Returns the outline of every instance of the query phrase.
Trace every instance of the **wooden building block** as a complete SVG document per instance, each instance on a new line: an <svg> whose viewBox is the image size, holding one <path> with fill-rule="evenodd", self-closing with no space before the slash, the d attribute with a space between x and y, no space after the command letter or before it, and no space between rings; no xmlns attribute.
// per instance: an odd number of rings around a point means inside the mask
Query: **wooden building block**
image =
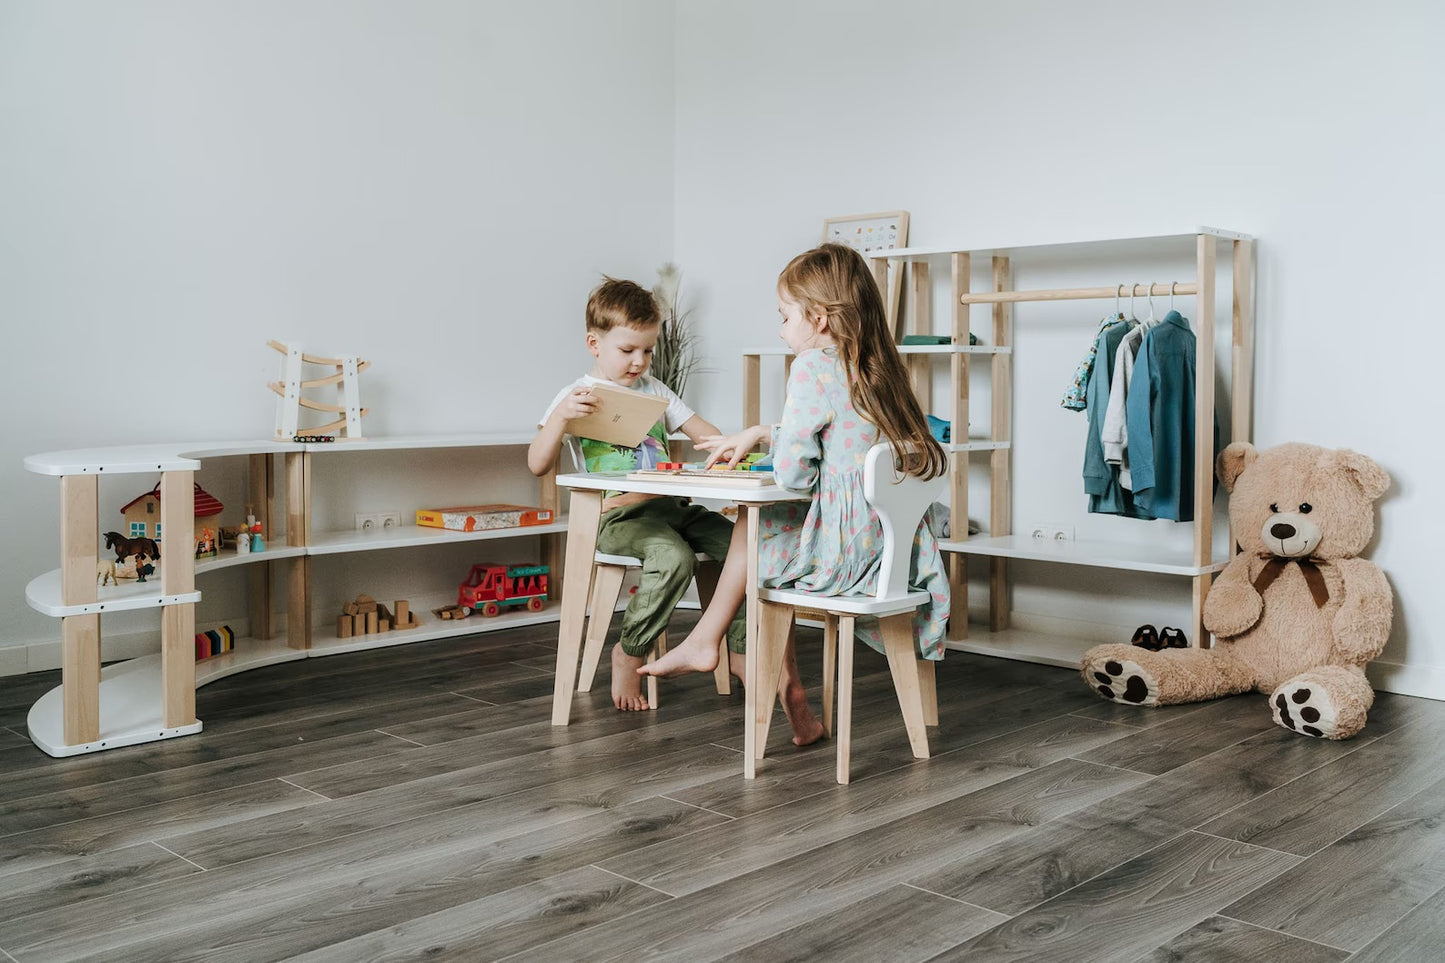
<svg viewBox="0 0 1445 963"><path fill-rule="evenodd" d="M366 625L366 634L376 634L379 630L379 618L377 613L374 608L372 610L365 613Z"/></svg>
<svg viewBox="0 0 1445 963"><path fill-rule="evenodd" d="M378 631L381 633L386 633L390 631L392 627L392 623L390 620L382 619L378 622L379 626Z"/></svg>
<svg viewBox="0 0 1445 963"><path fill-rule="evenodd" d="M377 603L377 610L379 619L383 622L392 623L395 621L393 614L390 611L383 603Z"/></svg>
<svg viewBox="0 0 1445 963"><path fill-rule="evenodd" d="M337 634L338 638L350 638L352 635L353 619L351 615L343 614L338 617L337 626Z"/></svg>
<svg viewBox="0 0 1445 963"><path fill-rule="evenodd" d="M352 616L353 622L353 636L359 636L365 634L366 630L366 616L360 612Z"/></svg>
<svg viewBox="0 0 1445 963"><path fill-rule="evenodd" d="M343 609L343 613L348 616L354 616L359 610L357 604L353 602L346 604Z"/></svg>
<svg viewBox="0 0 1445 963"><path fill-rule="evenodd" d="M373 601L364 602L358 603L358 612L369 615L377 613L378 609L377 603Z"/></svg>
<svg viewBox="0 0 1445 963"><path fill-rule="evenodd" d="M395 600L393 604L394 618L398 628L409 626L411 624L411 620L408 600Z"/></svg>

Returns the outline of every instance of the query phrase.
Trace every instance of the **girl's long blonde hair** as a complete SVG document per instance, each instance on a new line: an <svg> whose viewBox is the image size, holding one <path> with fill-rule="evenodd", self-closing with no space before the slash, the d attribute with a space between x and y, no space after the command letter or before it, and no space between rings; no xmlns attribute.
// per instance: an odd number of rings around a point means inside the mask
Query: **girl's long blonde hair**
<svg viewBox="0 0 1445 963"><path fill-rule="evenodd" d="M898 468L924 479L938 477L947 470L947 455L930 431L911 384L886 319L883 301L870 269L860 253L846 245L828 243L793 258L779 276L778 288L787 298L803 307L806 316L826 315L829 329L849 376L849 394L854 408L871 422L899 453L912 452Z"/></svg>

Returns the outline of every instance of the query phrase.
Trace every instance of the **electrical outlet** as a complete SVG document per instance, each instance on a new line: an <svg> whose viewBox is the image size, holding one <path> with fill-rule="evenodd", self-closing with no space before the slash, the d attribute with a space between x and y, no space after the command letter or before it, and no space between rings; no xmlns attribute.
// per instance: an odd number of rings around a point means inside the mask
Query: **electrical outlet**
<svg viewBox="0 0 1445 963"><path fill-rule="evenodd" d="M382 512L377 515L380 525L383 530L388 530L399 528L402 523L402 517L400 512L390 511L392 512Z"/></svg>
<svg viewBox="0 0 1445 963"><path fill-rule="evenodd" d="M1032 539L1043 541L1070 542L1074 541L1074 526L1053 522L1044 522L1035 524L1026 528Z"/></svg>
<svg viewBox="0 0 1445 963"><path fill-rule="evenodd" d="M357 512L355 515L355 529L360 532L371 532L381 529L381 517L376 513L367 513Z"/></svg>

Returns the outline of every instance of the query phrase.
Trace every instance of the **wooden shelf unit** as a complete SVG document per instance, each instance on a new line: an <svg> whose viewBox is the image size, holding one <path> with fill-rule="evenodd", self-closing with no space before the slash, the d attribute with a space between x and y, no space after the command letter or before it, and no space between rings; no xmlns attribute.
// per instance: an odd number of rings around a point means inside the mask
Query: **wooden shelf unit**
<svg viewBox="0 0 1445 963"><path fill-rule="evenodd" d="M88 449L33 455L24 461L28 471L60 477L62 496L62 566L29 582L25 596L33 609L62 620L62 684L32 705L27 722L31 740L51 756L68 756L191 734L203 728L195 713L195 687L238 672L298 659L463 635L556 620L557 608L454 621L429 620L419 627L345 639L335 638L324 628L313 637L311 570L312 557L503 538L542 536L544 557L560 585L564 520L553 473L540 480L537 504L554 512L552 524L466 533L406 525L377 533L312 532L312 458L371 451L526 446L531 434L510 433L354 440L327 444L258 441ZM239 555L231 551L197 562L186 552L164 552L158 579L97 589L98 476L161 472L162 531L192 532L194 526L193 479L204 457L246 456L249 498L268 537L280 527L273 522L286 512L285 543L271 541L264 551ZM233 651L198 663L194 660L195 604L202 598L195 577L239 565L249 568L251 637L237 639ZM161 608L161 653L101 668L100 621L103 612ZM287 565L287 623L282 633L272 620L271 564ZM455 600L455 596L412 600L418 613ZM277 454L284 456L284 492L273 490Z"/></svg>
<svg viewBox="0 0 1445 963"><path fill-rule="evenodd" d="M1196 431L1193 547L1183 552L1142 544L1085 541L1056 544L1012 534L1013 364L1014 351L1013 304L1024 302L1115 298L1116 286L1022 291L1013 289L1014 259L1043 254L1054 260L1089 254L1092 261L1111 244L1132 252L1193 242L1196 277L1173 280L1174 294L1197 298L1193 327L1196 334L1195 424L1210 425L1215 417L1215 313L1217 245L1230 244L1232 321L1231 380L1233 398L1230 440L1251 440L1254 324L1253 237L1204 226L1189 232L1103 239L1043 240L1006 244L904 248L871 254L875 277L883 286L891 271L907 273L905 318L889 317L899 334L933 334L933 269L935 260L946 259L950 278L949 345L900 346L924 412L934 412L933 365L945 357L950 364L946 405L954 436L969 440L944 446L950 453L948 500L954 535L939 546L950 556L949 574L952 597L950 648L1054 664L1075 664L1060 654L1069 647L1039 633L1009 630L1009 560L1020 559L1181 576L1192 579L1192 639L1208 641L1202 626L1202 606L1213 577L1227 563L1231 541L1213 532L1213 439L1210 430ZM988 609L989 636L968 640L969 597L965 561L967 554L989 558ZM967 534L969 466L973 452L987 453L989 494L987 534L970 538ZM743 423L760 422L762 358L782 356L786 370L792 363L791 351L781 347L744 351ZM990 368L989 424L974 427L970 419L970 376L974 357L987 357ZM988 344L968 346L973 304L989 304L991 324L979 337ZM987 291L972 290L974 259L988 258L993 282ZM1128 274L1128 258L1119 261L1119 273ZM1168 280L1152 293L1170 293Z"/></svg>

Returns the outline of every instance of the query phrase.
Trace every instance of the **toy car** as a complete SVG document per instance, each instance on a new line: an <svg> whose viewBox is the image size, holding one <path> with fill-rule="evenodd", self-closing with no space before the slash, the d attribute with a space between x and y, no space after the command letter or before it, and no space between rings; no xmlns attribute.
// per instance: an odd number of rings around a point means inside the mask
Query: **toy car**
<svg viewBox="0 0 1445 963"><path fill-rule="evenodd" d="M472 565L467 580L459 585L458 604L488 617L497 615L503 606L524 606L535 613L543 608L548 592L548 565L510 566L486 563Z"/></svg>
<svg viewBox="0 0 1445 963"><path fill-rule="evenodd" d="M299 443L326 443L335 442L337 436L331 435L311 435L297 434L293 436L293 441Z"/></svg>

